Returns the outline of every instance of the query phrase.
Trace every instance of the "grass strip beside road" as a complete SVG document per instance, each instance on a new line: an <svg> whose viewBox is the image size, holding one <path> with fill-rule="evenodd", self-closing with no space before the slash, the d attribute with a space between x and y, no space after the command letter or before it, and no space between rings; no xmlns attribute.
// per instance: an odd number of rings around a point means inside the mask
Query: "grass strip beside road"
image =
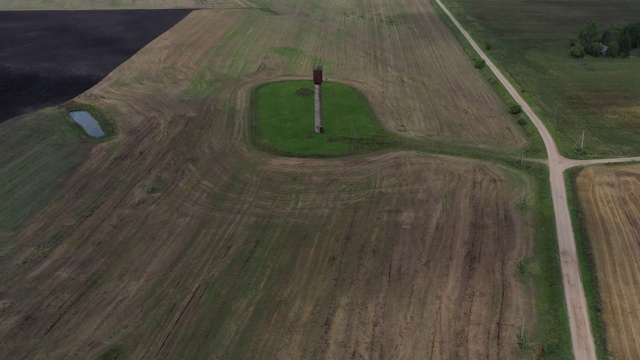
<svg viewBox="0 0 640 360"><path fill-rule="evenodd" d="M532 256L524 262L521 272L526 272L525 277L532 280L535 294L535 307L536 315L532 333L527 338L528 343L520 344L523 354L532 354L535 358L572 359L572 351L568 318L565 301L562 275L557 243L554 212L551 200L551 191L549 181L549 172L545 164L527 163L523 172L532 178L533 190L533 197L526 205L533 213L533 228L535 232Z"/></svg>

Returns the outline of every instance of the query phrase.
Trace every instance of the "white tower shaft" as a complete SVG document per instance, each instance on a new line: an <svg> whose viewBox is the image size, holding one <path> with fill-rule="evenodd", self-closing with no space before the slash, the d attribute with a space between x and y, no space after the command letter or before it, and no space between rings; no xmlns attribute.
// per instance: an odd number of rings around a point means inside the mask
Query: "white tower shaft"
<svg viewBox="0 0 640 360"><path fill-rule="evenodd" d="M322 93L321 84L315 84L315 133L323 133L324 131L322 121Z"/></svg>

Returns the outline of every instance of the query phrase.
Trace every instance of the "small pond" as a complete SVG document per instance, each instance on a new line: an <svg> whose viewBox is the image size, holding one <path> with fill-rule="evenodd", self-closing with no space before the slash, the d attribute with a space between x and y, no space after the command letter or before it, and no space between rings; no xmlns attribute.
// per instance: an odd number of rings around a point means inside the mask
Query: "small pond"
<svg viewBox="0 0 640 360"><path fill-rule="evenodd" d="M102 137L106 135L95 118L91 114L86 111L70 111L69 114L75 122L79 124L83 127L87 134L93 137L97 138Z"/></svg>

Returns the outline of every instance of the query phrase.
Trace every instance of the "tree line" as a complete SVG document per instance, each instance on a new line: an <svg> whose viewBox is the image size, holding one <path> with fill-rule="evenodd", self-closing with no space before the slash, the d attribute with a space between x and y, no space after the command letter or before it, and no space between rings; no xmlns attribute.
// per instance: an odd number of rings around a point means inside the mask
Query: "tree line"
<svg viewBox="0 0 640 360"><path fill-rule="evenodd" d="M582 58L586 55L597 57L599 56L616 57L626 57L630 55L631 50L640 47L640 23L632 23L622 27L611 26L605 29L598 23L594 21L589 21L580 31L577 38L570 38L569 43L571 48L570 55L576 58Z"/></svg>

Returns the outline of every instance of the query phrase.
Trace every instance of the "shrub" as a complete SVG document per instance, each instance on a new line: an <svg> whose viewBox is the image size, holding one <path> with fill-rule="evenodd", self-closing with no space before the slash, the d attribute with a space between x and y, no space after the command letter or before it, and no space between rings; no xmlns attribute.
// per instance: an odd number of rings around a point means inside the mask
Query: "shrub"
<svg viewBox="0 0 640 360"><path fill-rule="evenodd" d="M601 37L603 32L601 26L597 22L593 21L588 21L584 28L580 30L579 35L579 39L581 44L586 47L587 44L598 43L601 41Z"/></svg>
<svg viewBox="0 0 640 360"><path fill-rule="evenodd" d="M584 45L584 49L585 53L594 57L598 57L602 48L602 46L598 43L589 43Z"/></svg>
<svg viewBox="0 0 640 360"><path fill-rule="evenodd" d="M578 37L569 39L570 51L571 56L578 58L582 58L586 55L596 57L600 56L603 49L603 44L608 46L605 56L618 57L625 57L629 56L632 49L640 47L640 23L629 24L621 28L615 26L611 26L604 30L596 21L588 21L586 25L580 30Z"/></svg>
<svg viewBox="0 0 640 360"><path fill-rule="evenodd" d="M619 55L619 46L617 42L613 42L609 44L607 52L607 56L615 57Z"/></svg>
<svg viewBox="0 0 640 360"><path fill-rule="evenodd" d="M514 103L509 106L509 112L512 114L517 114L521 113L522 109L522 107L518 104Z"/></svg>
<svg viewBox="0 0 640 360"><path fill-rule="evenodd" d="M583 47L583 46L578 44L578 45L573 46L570 51L570 55L575 58L583 58L585 55L585 51Z"/></svg>
<svg viewBox="0 0 640 360"><path fill-rule="evenodd" d="M519 118L518 121L517 121L520 126L525 127L527 125L527 121L523 118Z"/></svg>
<svg viewBox="0 0 640 360"><path fill-rule="evenodd" d="M490 43L486 43L485 46L485 50L490 51L492 49L492 45Z"/></svg>
<svg viewBox="0 0 640 360"><path fill-rule="evenodd" d="M485 64L485 60L481 59L474 59L474 66L476 69L480 69L484 67L486 63Z"/></svg>

